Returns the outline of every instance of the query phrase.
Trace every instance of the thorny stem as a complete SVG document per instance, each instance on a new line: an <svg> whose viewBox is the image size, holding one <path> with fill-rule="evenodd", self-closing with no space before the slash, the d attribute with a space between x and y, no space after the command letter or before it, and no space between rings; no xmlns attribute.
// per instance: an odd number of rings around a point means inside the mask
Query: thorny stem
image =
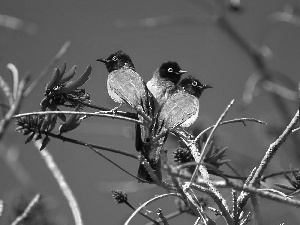
<svg viewBox="0 0 300 225"><path fill-rule="evenodd" d="M298 110L288 126L286 128L282 134L278 137L276 141L271 144L260 164L253 178L252 177L251 185L252 185L258 182L261 177L267 166L270 162L273 157L276 153L279 148L285 141L289 135L292 131L293 128L298 121L299 119L299 110Z"/></svg>
<svg viewBox="0 0 300 225"><path fill-rule="evenodd" d="M283 196L276 194L260 189L250 186L246 186L242 183L235 182L229 179L225 179L224 181L212 181L213 185L220 188L226 188L230 187L240 191L243 191L258 195L258 196L274 201L300 208L300 201L295 199L290 198L286 196ZM198 179L196 183L192 184L191 183L191 187L201 191L204 187L202 186L207 184L206 183L203 179ZM174 176L177 176L186 180L190 180L191 176L186 176L188 175L181 174L174 172L172 172Z"/></svg>
<svg viewBox="0 0 300 225"><path fill-rule="evenodd" d="M80 115L90 116L101 117L106 117L114 119L116 118L117 119L123 120L136 123L143 124L141 121L126 117L117 115L114 115L108 114L104 111L92 113L88 112L67 111L42 111L40 112L34 112L19 114L14 116L13 118L17 118L26 116L37 115L56 114L68 114L73 115L71 114Z"/></svg>
<svg viewBox="0 0 300 225"><path fill-rule="evenodd" d="M152 221L153 224L155 224L159 225L159 222L158 222L145 214L139 211L138 213L146 218L151 221ZM126 202L124 202L126 205L135 211L137 209L131 205L127 200Z"/></svg>
<svg viewBox="0 0 300 225"><path fill-rule="evenodd" d="M145 207L149 204L153 202L162 198L164 198L170 196L175 196L179 197L181 196L177 193L166 193L168 194L164 194L156 196L149 200L144 203L137 208L134 212L127 220L124 224L124 225L128 225L129 223L136 214Z"/></svg>
<svg viewBox="0 0 300 225"><path fill-rule="evenodd" d="M198 163L195 170L193 174L190 182L193 183L198 172L200 166L203 161L206 148L211 138L214 133L214 132L221 122L227 113L229 109L232 105L234 101L233 99L219 118L215 125L214 126L201 152L199 156L195 157L194 157L196 162ZM198 140L199 136L200 135L198 135L193 142L195 143ZM193 156L196 156L194 153Z"/></svg>

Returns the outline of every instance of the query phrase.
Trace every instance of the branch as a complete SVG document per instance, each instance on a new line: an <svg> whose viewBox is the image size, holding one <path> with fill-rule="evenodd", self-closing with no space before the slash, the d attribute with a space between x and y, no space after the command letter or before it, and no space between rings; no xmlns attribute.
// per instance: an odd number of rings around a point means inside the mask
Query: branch
<svg viewBox="0 0 300 225"><path fill-rule="evenodd" d="M166 215L165 217L168 221L169 220L178 216L186 212L186 210L178 210L176 211ZM144 225L151 225L155 224L152 222L150 222L148 223ZM156 222L161 222L161 219L157 219L159 220L156 220Z"/></svg>
<svg viewBox="0 0 300 225"><path fill-rule="evenodd" d="M67 183L62 173L59 168L56 164L47 148L44 148L43 151L39 151L40 148L42 144L42 140L37 140L39 141L34 142L35 147L39 150L38 151L41 155L50 171L54 177L60 188L63 194L66 198L71 209L74 219L76 225L83 225L83 224L79 207L76 199L71 189Z"/></svg>
<svg viewBox="0 0 300 225"><path fill-rule="evenodd" d="M37 194L31 201L26 208L23 213L14 220L11 225L16 225L22 221L22 220L26 219L33 208L39 201L41 196L40 194Z"/></svg>
<svg viewBox="0 0 300 225"><path fill-rule="evenodd" d="M149 204L159 199L170 196L175 196L179 197L181 196L177 193L166 193L168 194L164 194L156 196L149 200L144 203L138 207L135 211L127 220L124 224L124 225L128 225L129 223L136 214L145 207Z"/></svg>
<svg viewBox="0 0 300 225"><path fill-rule="evenodd" d="M127 117L138 120L138 115L135 113L130 112L118 111L111 112L111 109L104 107L99 106L88 103L82 102L79 103L87 107L99 110L100 111L108 111L107 114L117 115ZM78 100L77 102L79 102Z"/></svg>
<svg viewBox="0 0 300 225"><path fill-rule="evenodd" d="M159 222L158 222L145 214L139 211L138 213L148 219L148 220L153 221L151 223L158 225L159 225ZM131 205L127 200L125 203L124 201L125 204L135 211L137 209Z"/></svg>
<svg viewBox="0 0 300 225"><path fill-rule="evenodd" d="M26 116L37 115L57 114L68 114L72 115L73 114L78 115L82 115L100 117L106 117L114 119L118 119L136 123L140 124L144 124L141 121L126 117L117 115L108 114L108 113L104 111L92 113L90 112L86 112L68 111L43 111L41 112L34 112L19 114L14 116L13 118L17 118Z"/></svg>
<svg viewBox="0 0 300 225"><path fill-rule="evenodd" d="M198 172L200 166L203 160L205 151L208 144L214 133L216 129L219 125L227 113L229 109L232 105L234 101L235 100L232 100L220 117L214 126L214 127L209 136L199 156L198 157L198 153L193 152L193 150L191 149L193 156L195 160L198 164L195 169L190 182L193 183ZM193 141L194 144L200 138L201 132Z"/></svg>
<svg viewBox="0 0 300 225"><path fill-rule="evenodd" d="M236 190L248 192L252 194L255 194L263 198L289 205L299 208L300 208L300 200L293 199L286 196L279 195L262 189L258 189L254 187L250 186L246 186L245 187L243 183L238 183L228 179L226 179L222 181L212 181L213 185L220 188L232 188ZM193 184L191 184L192 188L194 188L200 191L205 187L202 186L207 184L206 183L203 179L198 178L197 182ZM177 172L172 172L174 176L176 176L184 179L188 181L192 177L183 174L175 173Z"/></svg>
<svg viewBox="0 0 300 225"><path fill-rule="evenodd" d="M236 118L238 119L234 119L226 121L220 123L219 125L223 125L233 123L238 123L240 122L244 124L244 126L246 121L256 122L262 124L267 125L267 123L263 121L253 118ZM198 140L204 133L205 133L210 130L214 128L214 124L213 126L211 126L203 130L197 137Z"/></svg>
<svg viewBox="0 0 300 225"><path fill-rule="evenodd" d="M102 157L117 167L121 170L129 175L134 178L143 182L147 182L147 181L136 176L126 170L113 161L107 157L105 156L96 149L90 146L88 146L90 149L94 151L94 152Z"/></svg>
<svg viewBox="0 0 300 225"><path fill-rule="evenodd" d="M291 133L293 128L298 121L299 119L299 110L298 110L293 118L282 134L280 135L276 141L272 143L268 149L257 170L250 184L252 184L252 185L258 182L261 177L267 166L270 162L273 157L276 153L280 146L284 143L287 138Z"/></svg>
<svg viewBox="0 0 300 225"><path fill-rule="evenodd" d="M92 147L94 148L103 150L119 154L123 155L136 159L138 159L138 156L135 155L128 152L111 148L103 146L93 144L89 143L87 143L74 139L70 139L72 138L65 137L61 135L57 135L52 133L42 132L44 134L48 136L56 138L62 140L62 141L71 143L76 144L83 146Z"/></svg>
<svg viewBox="0 0 300 225"><path fill-rule="evenodd" d="M269 178L280 175L285 174L287 174L295 172L299 172L300 170L300 169L294 169L296 170L281 171L269 174L270 175L263 176L261 177L261 181L264 181Z"/></svg>

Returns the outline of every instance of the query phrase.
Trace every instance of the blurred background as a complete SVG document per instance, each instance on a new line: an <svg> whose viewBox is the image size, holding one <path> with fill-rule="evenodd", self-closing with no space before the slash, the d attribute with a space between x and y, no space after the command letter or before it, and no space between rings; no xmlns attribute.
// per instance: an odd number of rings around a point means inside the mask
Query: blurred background
<svg viewBox="0 0 300 225"><path fill-rule="evenodd" d="M67 40L71 45L58 67L66 60L68 69L77 64L77 75L81 74L90 63L93 68L91 78L84 86L87 92L91 94L92 103L111 108L116 106L107 93L106 85L107 73L105 66L96 62L97 58L106 57L115 51L121 49L130 55L139 73L146 82L151 78L154 70L163 62L171 59L177 61L184 70L200 79L204 84L210 84L214 88L205 92L200 100L201 108L198 120L194 127L200 126L205 127L214 124L231 100L236 100L225 119L231 119L242 117L253 117L268 122L267 126L249 123L245 126L241 124L233 124L221 127L216 132L217 144L223 147L228 146L227 157L231 159L231 163L242 175L247 176L254 166L258 165L268 147L283 130L298 108L297 101L282 99L289 114L283 118L279 108L270 94L259 89L255 94L259 94L246 108L242 101L247 79L256 72L257 68L247 53L213 20L216 9L214 2L201 0L180 1L176 0L156 1L112 1L94 0L38 1L5 0L0 2L0 75L11 84L11 78L5 65L12 62L18 68L21 77L30 72L33 81ZM155 195L164 193L164 190L152 185L141 184L88 149L68 143L52 139L48 148L72 189L78 201L82 213L84 224L123 224L133 211L124 205L116 205L111 196L110 189L121 189L127 191L130 203L136 207ZM229 1L225 1L228 20L247 42L260 46L266 45L264 65L271 70L282 85L295 91L299 82L300 36L299 24L297 20L290 23L272 23L270 16L288 9L287 4L297 4L299 1L270 0L262 1L242 1L240 10L229 7ZM51 213L51 218L55 224L74 224L71 212L63 195L37 150L32 143L24 144L26 137L14 131L16 127L12 124L2 143L0 163L0 198L6 202L5 211L13 205L15 193L23 193L30 199L37 193L41 193ZM82 123L80 127L66 136L87 142L111 147L134 153L134 125L128 122L102 118L90 118ZM300 220L299 213L292 207L280 205L270 201L262 200L264 224L297 224ZM289 169L290 164L299 168L299 147L290 138L283 146L268 167L268 172ZM42 81L24 102L21 112L38 111L48 77ZM133 173L137 173L138 162L120 155L102 152L106 155ZM157 202L149 207L153 212L160 206L165 214L175 211L174 197ZM170 224L193 224L196 218L185 214L170 221ZM132 224L145 224L148 220L138 215L133 219ZM165 148L176 149L177 143L169 140ZM8 212L2 219L5 225L11 219ZM298 132L292 136L299 136Z"/></svg>

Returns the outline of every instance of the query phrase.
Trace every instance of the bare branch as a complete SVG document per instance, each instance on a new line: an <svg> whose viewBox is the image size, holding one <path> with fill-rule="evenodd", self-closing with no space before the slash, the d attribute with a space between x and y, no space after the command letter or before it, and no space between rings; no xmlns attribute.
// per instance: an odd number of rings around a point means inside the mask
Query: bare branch
<svg viewBox="0 0 300 225"><path fill-rule="evenodd" d="M35 115L39 115L56 114L68 114L72 115L73 114L78 115L82 115L100 117L106 117L114 119L118 119L136 123L143 124L141 121L133 119L128 117L116 115L109 114L105 111L95 112L96 113L87 112L69 111L42 111L40 112L34 112L19 114L14 116L13 118L17 118L25 116Z"/></svg>
<svg viewBox="0 0 300 225"><path fill-rule="evenodd" d="M65 179L63 175L47 148L44 148L43 151L39 151L40 148L42 144L42 140L37 140L39 141L34 142L35 147L37 148L45 162L50 171L54 177L60 188L62 192L66 198L71 209L74 219L76 225L83 225L81 214L77 201L71 189Z"/></svg>
<svg viewBox="0 0 300 225"><path fill-rule="evenodd" d="M113 161L107 157L105 156L96 149L90 146L88 146L90 149L94 151L94 152L102 157L117 167L121 170L129 175L134 178L143 182L147 182L147 181L140 178L134 175L123 168Z"/></svg>
<svg viewBox="0 0 300 225"><path fill-rule="evenodd" d="M253 178L252 179L251 183L252 185L259 181L268 164L269 164L271 160L276 153L279 148L285 141L290 134L291 134L292 130L299 119L299 110L298 110L293 118L282 134L278 137L276 141L271 144L262 160Z"/></svg>

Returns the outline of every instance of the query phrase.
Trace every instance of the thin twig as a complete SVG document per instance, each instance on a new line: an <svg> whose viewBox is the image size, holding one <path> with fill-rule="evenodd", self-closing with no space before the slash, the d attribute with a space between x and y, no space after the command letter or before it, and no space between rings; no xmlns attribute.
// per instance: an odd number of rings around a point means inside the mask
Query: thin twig
<svg viewBox="0 0 300 225"><path fill-rule="evenodd" d="M51 137L52 137L56 138L65 142L67 142L80 145L83 146L92 147L94 148L103 150L119 154L127 156L138 160L138 156L128 152L111 148L105 146L97 145L90 143L88 143L74 139L62 136L63 135L52 134L54 133L41 132Z"/></svg>
<svg viewBox="0 0 300 225"><path fill-rule="evenodd" d="M239 177L236 179L246 179L244 180L248 179L243 177L234 169L235 168L231 166L229 162L224 163ZM228 178L233 178L233 176L232 176ZM229 176L225 175L226 176L228 177Z"/></svg>
<svg viewBox="0 0 300 225"><path fill-rule="evenodd" d="M94 151L94 152L102 157L117 167L121 170L129 175L134 178L141 181L142 182L147 182L147 181L136 176L131 173L123 168L123 167L120 166L116 163L107 157L105 156L96 149L90 146L88 146L90 149Z"/></svg>
<svg viewBox="0 0 300 225"><path fill-rule="evenodd" d="M177 211L170 213L165 216L166 219L169 220L178 216L181 215L187 211L185 210L177 210ZM146 224L144 225L151 225L155 224L152 222L150 222ZM156 222L161 222L161 219L157 219L159 220L156 220Z"/></svg>
<svg viewBox="0 0 300 225"><path fill-rule="evenodd" d="M221 177L225 177L233 179L242 180L246 180L247 178L248 177L243 177L239 175L235 176L234 175L226 174L222 172L223 173L217 174L218 173L213 173L213 175ZM181 164L177 166L176 165L176 169L181 170L184 168L192 166L196 166L198 164L195 162L189 162L187 163ZM214 168L210 165L212 164L206 163L202 163L205 167L210 168Z"/></svg>
<svg viewBox="0 0 300 225"><path fill-rule="evenodd" d="M156 196L149 200L144 203L137 208L132 215L128 218L124 224L124 225L128 225L129 223L136 214L145 207L149 204L153 202L162 198L168 197L171 196L175 196L179 197L181 196L177 193L166 193L168 194L164 194Z"/></svg>
<svg viewBox="0 0 300 225"><path fill-rule="evenodd" d="M266 175L261 177L261 181L264 181L269 178L280 175L285 174L287 174L295 172L299 172L300 170L300 169L293 169L295 170L281 171L277 172L269 174L270 175Z"/></svg>
<svg viewBox="0 0 300 225"><path fill-rule="evenodd" d="M35 147L37 148L45 162L50 171L54 177L60 188L63 194L67 200L73 215L74 219L76 225L83 225L81 214L77 201L72 191L59 168L54 161L52 156L49 151L45 148L41 151L39 151L40 148L42 144L42 140L37 140L39 141L34 142Z"/></svg>
<svg viewBox="0 0 300 225"><path fill-rule="evenodd" d="M296 128L292 130L292 134L300 130L300 127ZM299 118L300 118L300 117L299 116Z"/></svg>
<svg viewBox="0 0 300 225"><path fill-rule="evenodd" d="M92 113L91 112L87 112L69 111L43 111L39 112L34 112L19 114L14 116L14 118L24 117L25 116L38 115L57 114L68 114L73 115L71 114L80 115L92 116L99 117L106 117L114 119L118 119L136 123L143 124L141 121L126 117L117 115L113 115L109 114L104 111Z"/></svg>
<svg viewBox="0 0 300 225"><path fill-rule="evenodd" d="M112 114L113 116L113 114L121 116L127 117L138 120L138 116L137 113L128 112L120 111L116 111L112 112L111 109L104 107L99 106L88 103L82 102L79 103L87 107L99 110L100 111L108 111L108 114Z"/></svg>
<svg viewBox="0 0 300 225"><path fill-rule="evenodd" d="M138 213L148 219L148 220L152 221L153 224L159 225L159 222L158 222L145 214L140 211ZM127 200L125 203L124 201L125 204L135 211L137 209L131 205Z"/></svg>
<svg viewBox="0 0 300 225"><path fill-rule="evenodd" d="M267 125L267 123L263 121L253 118L235 118L237 119L227 120L229 121L224 121L219 124L219 126L222 125L233 123L241 123L245 124L246 121L255 122L262 124ZM214 124L213 126L211 126L205 129L197 136L195 140L197 141L203 134L210 130L214 128Z"/></svg>
<svg viewBox="0 0 300 225"><path fill-rule="evenodd" d="M39 83L44 78L50 73L52 72L53 68L59 61L66 52L70 45L71 44L70 41L67 41L61 48L58 53L57 53L49 64L38 76L25 91L24 94L25 97L28 96Z"/></svg>
<svg viewBox="0 0 300 225"><path fill-rule="evenodd" d="M26 208L21 215L16 218L12 223L11 225L16 225L22 221L22 220L26 219L35 205L39 202L41 195L39 194L37 194L30 202Z"/></svg>

